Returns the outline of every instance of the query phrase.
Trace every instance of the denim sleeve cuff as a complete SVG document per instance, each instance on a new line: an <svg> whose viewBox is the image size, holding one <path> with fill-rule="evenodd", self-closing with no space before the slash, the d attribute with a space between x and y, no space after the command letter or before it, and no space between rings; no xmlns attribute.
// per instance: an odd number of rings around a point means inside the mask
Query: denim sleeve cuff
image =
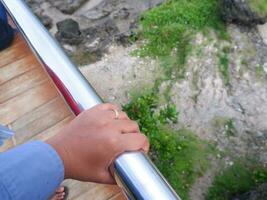
<svg viewBox="0 0 267 200"><path fill-rule="evenodd" d="M59 185L60 185L64 178L64 167L63 163L61 159L55 150L49 145L43 142L39 141L33 141L35 142L30 142L0 154L0 181L2 185L9 194L12 200L31 199L40 200L44 200L49 199Z"/></svg>

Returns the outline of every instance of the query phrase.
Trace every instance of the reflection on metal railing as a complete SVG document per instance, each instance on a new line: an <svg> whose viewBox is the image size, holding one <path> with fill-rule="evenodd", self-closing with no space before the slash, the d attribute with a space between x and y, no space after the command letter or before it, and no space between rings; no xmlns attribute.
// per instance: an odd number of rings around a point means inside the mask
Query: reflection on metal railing
<svg viewBox="0 0 267 200"><path fill-rule="evenodd" d="M35 53L55 84L58 89L63 96L70 107L76 115L86 109L88 109L98 104L103 103L101 99L80 72L69 59L59 45L40 22L32 13L25 3L21 0L0 0L5 6L11 17L28 43ZM129 152L121 155L114 161L115 174L118 185L122 187L127 197L131 200L181 200L156 168L147 156L141 152Z"/></svg>

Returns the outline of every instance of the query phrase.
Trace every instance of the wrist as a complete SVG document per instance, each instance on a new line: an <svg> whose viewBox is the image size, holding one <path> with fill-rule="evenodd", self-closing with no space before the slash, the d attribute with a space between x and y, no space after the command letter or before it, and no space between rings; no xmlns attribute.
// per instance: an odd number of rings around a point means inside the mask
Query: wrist
<svg viewBox="0 0 267 200"><path fill-rule="evenodd" d="M58 136L54 136L46 141L45 142L51 146L56 152L61 159L63 163L64 167L64 179L67 179L71 177L69 159L68 151L65 149L64 145L62 145L59 138L56 137Z"/></svg>

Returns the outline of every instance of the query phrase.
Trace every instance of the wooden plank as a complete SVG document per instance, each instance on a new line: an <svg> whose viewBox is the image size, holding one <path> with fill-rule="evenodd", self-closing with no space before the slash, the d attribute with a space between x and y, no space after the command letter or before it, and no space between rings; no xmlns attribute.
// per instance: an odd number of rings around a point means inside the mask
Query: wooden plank
<svg viewBox="0 0 267 200"><path fill-rule="evenodd" d="M48 78L44 72L42 68L38 67L23 74L1 85L0 86L0 103L2 103L13 97L14 97L38 85L47 80L48 80Z"/></svg>
<svg viewBox="0 0 267 200"><path fill-rule="evenodd" d="M31 51L25 42L20 42L8 48L3 51L1 51L0 56L0 67L2 67L9 64L14 62L16 60L23 58L28 55L31 54L32 54Z"/></svg>
<svg viewBox="0 0 267 200"><path fill-rule="evenodd" d="M117 186L98 185L97 185L97 187L95 187L88 191L83 193L76 198L73 198L73 200L105 200L110 198L117 194L118 192L119 191Z"/></svg>
<svg viewBox="0 0 267 200"><path fill-rule="evenodd" d="M1 68L0 69L0 85L22 74L34 68L39 67L40 64L39 63L36 58L32 55L29 55L24 58L17 60L12 63Z"/></svg>
<svg viewBox="0 0 267 200"><path fill-rule="evenodd" d="M11 128L15 131L15 138L16 144L18 144L22 143L49 128L55 125L59 122L61 121L71 114L64 102L60 97L55 98L51 101L24 115L20 118L11 124Z"/></svg>
<svg viewBox="0 0 267 200"><path fill-rule="evenodd" d="M82 194L87 192L98 186L97 184L91 183L87 183L74 180L66 180L61 184L68 187L69 191L68 200L76 199L77 198Z"/></svg>
<svg viewBox="0 0 267 200"><path fill-rule="evenodd" d="M47 81L38 86L27 91L5 102L0 104L0 123L4 125L7 125L13 122L21 117L27 113L30 112L35 109L58 96L58 94L53 85L50 81Z"/></svg>
<svg viewBox="0 0 267 200"><path fill-rule="evenodd" d="M15 131L16 133L15 137L5 142L4 146L0 147L0 152L8 149L27 140L45 140L54 135L62 128L74 118L74 117L66 105L61 97L57 92L50 80L46 77L46 73L41 68L38 62L35 58L26 44L19 35L17 36L12 46L0 53L0 124L7 125ZM115 186L108 186L91 183L84 183L72 180L68 180L63 183L68 186L70 190L70 194L68 199L82 200L84 199L101 200L105 200L113 198L113 200L125 200L123 199L114 199L119 197L119 189Z"/></svg>
<svg viewBox="0 0 267 200"><path fill-rule="evenodd" d="M23 38L20 34L16 33L15 32L15 36L13 41L12 42L11 46L8 48L15 48L16 46L17 45L23 42L25 42Z"/></svg>
<svg viewBox="0 0 267 200"><path fill-rule="evenodd" d="M63 127L71 121L74 117L75 116L71 115L67 117L66 118L59 122L55 125L43 131L39 134L33 137L32 140L40 140L44 141L58 133Z"/></svg>
<svg viewBox="0 0 267 200"><path fill-rule="evenodd" d="M121 192L117 194L109 199L110 200L127 200L125 196L124 197L123 192L122 194Z"/></svg>

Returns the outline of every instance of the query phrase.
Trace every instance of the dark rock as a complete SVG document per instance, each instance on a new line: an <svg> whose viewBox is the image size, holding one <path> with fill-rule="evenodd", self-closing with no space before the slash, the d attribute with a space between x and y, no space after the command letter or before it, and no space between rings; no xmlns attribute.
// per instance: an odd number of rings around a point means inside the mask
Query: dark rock
<svg viewBox="0 0 267 200"><path fill-rule="evenodd" d="M267 183L265 183L256 188L251 191L248 192L233 199L234 200L267 200Z"/></svg>
<svg viewBox="0 0 267 200"><path fill-rule="evenodd" d="M45 27L49 29L51 29L53 25L53 21L52 20L49 16L41 14L41 15L38 16L38 17L42 22Z"/></svg>
<svg viewBox="0 0 267 200"><path fill-rule="evenodd" d="M137 28L137 22L141 14L145 11L162 3L165 0L151 0L147 1L133 0L110 0L106 1L103 1L94 7L81 13L82 18L88 20L88 24L94 24L96 29L100 29L100 35L107 37L112 37L103 41L110 41L110 42L114 41L124 45L129 42L129 38ZM109 31L107 33L107 27L112 27L116 27L115 35ZM96 32L99 34L99 31L93 30ZM109 26L106 26L108 22ZM90 31L92 28L89 28ZM112 22L112 26L110 24ZM104 25L105 27L101 27Z"/></svg>
<svg viewBox="0 0 267 200"><path fill-rule="evenodd" d="M44 15L44 10L42 9L40 5L46 1L44 0L26 0L26 3L29 5L31 9L34 13L41 21L46 28L50 29L52 27L53 23L52 19L48 16L45 13Z"/></svg>
<svg viewBox="0 0 267 200"><path fill-rule="evenodd" d="M227 22L239 24L243 25L252 26L259 24L264 24L266 21L266 16L262 16L254 11L253 10L249 4L248 0L224 0L223 2L222 9L222 13L223 19Z"/></svg>
<svg viewBox="0 0 267 200"><path fill-rule="evenodd" d="M114 18L117 19L115 18L123 19L127 19L129 17L130 13L130 11L126 8L123 8L119 9L120 10L114 12L113 15Z"/></svg>
<svg viewBox="0 0 267 200"><path fill-rule="evenodd" d="M86 50L90 52L100 52L104 51L107 47L114 39L119 32L119 30L116 25L112 19L109 19L95 26L83 30L83 35L85 35L85 39L86 43L85 42L86 48Z"/></svg>
<svg viewBox="0 0 267 200"><path fill-rule="evenodd" d="M74 45L78 45L83 41L83 37L79 27L79 24L75 21L72 19L67 19L57 23L58 32L56 33L56 37L61 43L66 44Z"/></svg>
<svg viewBox="0 0 267 200"><path fill-rule="evenodd" d="M84 4L87 0L49 0L50 3L62 12L66 14L72 14Z"/></svg>

